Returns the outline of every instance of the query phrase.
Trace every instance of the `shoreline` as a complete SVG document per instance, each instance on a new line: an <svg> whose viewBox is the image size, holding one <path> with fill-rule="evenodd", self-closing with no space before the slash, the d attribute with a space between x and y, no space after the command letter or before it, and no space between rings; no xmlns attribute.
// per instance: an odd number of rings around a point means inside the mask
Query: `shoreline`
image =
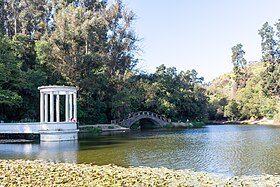
<svg viewBox="0 0 280 187"><path fill-rule="evenodd" d="M13 144L24 143L32 143L36 141L34 140L20 139L0 139L0 144L11 144L15 143Z"/></svg>
<svg viewBox="0 0 280 187"><path fill-rule="evenodd" d="M80 132L103 132L120 131L130 131L130 129L129 128L125 128L115 124L97 124L95 125L83 125L79 127Z"/></svg>
<svg viewBox="0 0 280 187"><path fill-rule="evenodd" d="M212 120L214 121L209 121L209 122L205 124L210 125L216 125L214 124L221 125L235 124L244 125L273 125L277 126L280 125L280 122L275 122L272 120L265 119L262 119L258 120L239 120L223 121L218 121Z"/></svg>
<svg viewBox="0 0 280 187"><path fill-rule="evenodd" d="M174 170L161 167L162 168L141 167L128 167L128 168L112 165L105 165L101 166L89 164L61 163L48 162L37 160L33 161L25 160L0 160L0 185L3 186L79 186L278 186L280 179L280 175L266 175L246 176L236 177L238 176L227 177L223 175L214 174L203 172L197 172L189 170Z"/></svg>

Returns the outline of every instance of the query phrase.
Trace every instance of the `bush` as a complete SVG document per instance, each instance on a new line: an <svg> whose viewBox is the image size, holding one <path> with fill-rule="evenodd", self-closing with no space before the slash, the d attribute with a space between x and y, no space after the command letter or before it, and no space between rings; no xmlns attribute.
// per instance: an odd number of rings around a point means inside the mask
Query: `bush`
<svg viewBox="0 0 280 187"><path fill-rule="evenodd" d="M278 112L276 115L275 114L273 119L275 121L273 122L280 123L280 113Z"/></svg>
<svg viewBox="0 0 280 187"><path fill-rule="evenodd" d="M173 124L167 124L163 127L168 128L174 128L176 126Z"/></svg>
<svg viewBox="0 0 280 187"><path fill-rule="evenodd" d="M205 125L205 123L203 122L192 122L193 128L201 127Z"/></svg>
<svg viewBox="0 0 280 187"><path fill-rule="evenodd" d="M85 131L90 132L95 134L99 134L103 131L102 130L101 128L91 127L81 127L80 125L79 129L82 131Z"/></svg>

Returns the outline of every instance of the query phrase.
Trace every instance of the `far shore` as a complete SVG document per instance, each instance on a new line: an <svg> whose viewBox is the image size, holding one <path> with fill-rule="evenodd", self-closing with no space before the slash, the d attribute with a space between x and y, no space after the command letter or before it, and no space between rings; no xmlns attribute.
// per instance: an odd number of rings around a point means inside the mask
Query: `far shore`
<svg viewBox="0 0 280 187"><path fill-rule="evenodd" d="M107 132L116 131L123 132L132 130L130 128L126 128L116 124L96 124L94 125L83 125L79 126L79 132L96 132L94 133ZM200 127L206 124L202 122L172 122L169 124L167 124L163 127L167 129L174 128L189 128Z"/></svg>
<svg viewBox="0 0 280 187"><path fill-rule="evenodd" d="M118 131L127 131L131 130L129 128L125 128L120 126L116 124L96 124L94 125L83 125L78 128L80 128L80 132L89 132L93 131L90 129L99 129L103 132Z"/></svg>
<svg viewBox="0 0 280 187"><path fill-rule="evenodd" d="M265 118L257 120L236 120L222 121L218 121L212 120L214 121L210 121L206 124L210 125L214 125L215 124L219 125L232 124L236 124L257 125L280 125L280 122L275 122L274 120L270 120Z"/></svg>
<svg viewBox="0 0 280 187"><path fill-rule="evenodd" d="M231 120L225 121L219 120L221 121L215 120L210 121L205 125L226 125L230 124L249 125L276 125L274 126L280 125L280 123L275 121L266 119L264 118L265 119L253 120ZM82 132L102 132L121 131L130 131L130 129L129 128L125 128L116 124L97 124L93 125L83 125L79 127L81 133ZM192 123L188 122L185 123L181 122L172 122L172 123L166 126L166 128L192 128L194 125Z"/></svg>

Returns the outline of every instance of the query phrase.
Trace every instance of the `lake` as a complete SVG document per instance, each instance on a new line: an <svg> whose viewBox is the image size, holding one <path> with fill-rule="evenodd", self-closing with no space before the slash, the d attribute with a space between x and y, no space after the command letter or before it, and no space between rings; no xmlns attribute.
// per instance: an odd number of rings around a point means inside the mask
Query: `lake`
<svg viewBox="0 0 280 187"><path fill-rule="evenodd" d="M203 128L194 129L172 130L155 130L104 134L99 136L85 133L79 135L79 141L30 143L18 144L0 144L0 159L25 159L34 160L36 159L59 162L90 163L100 165L109 164L113 164L121 166L137 166L164 167L174 169L190 169L194 171L201 171L227 175L231 176L236 175L244 175L271 174L280 173L280 127L276 126L229 125L210 125Z"/></svg>

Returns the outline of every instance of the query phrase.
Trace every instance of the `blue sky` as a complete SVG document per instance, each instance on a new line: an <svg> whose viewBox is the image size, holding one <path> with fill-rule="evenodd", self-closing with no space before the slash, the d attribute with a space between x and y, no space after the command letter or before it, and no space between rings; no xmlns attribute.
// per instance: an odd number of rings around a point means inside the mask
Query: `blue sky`
<svg viewBox="0 0 280 187"><path fill-rule="evenodd" d="M178 71L195 69L199 75L204 77L206 82L210 81L218 76L228 72L232 70L231 57L231 47L239 43L243 45L246 61L258 61L261 57L261 40L258 31L266 21L273 26L280 18L280 0L178 0L169 1L157 0L123 0L126 7L132 10L137 16L134 26L135 30L139 37L144 39L140 44L143 51L139 57L141 60L138 67L150 73L154 72L159 65L164 64L168 67L176 67Z"/></svg>

